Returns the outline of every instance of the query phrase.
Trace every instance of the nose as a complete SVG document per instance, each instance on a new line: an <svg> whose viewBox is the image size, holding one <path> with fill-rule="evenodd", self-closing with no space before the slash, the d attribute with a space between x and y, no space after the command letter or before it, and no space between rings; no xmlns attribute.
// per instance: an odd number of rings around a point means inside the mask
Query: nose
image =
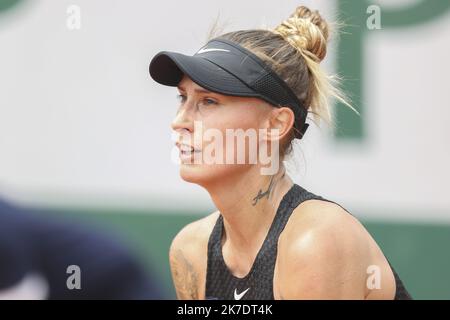
<svg viewBox="0 0 450 320"><path fill-rule="evenodd" d="M187 102L182 106L181 106L171 124L171 128L175 131L180 133L184 132L188 131L186 132L192 133L193 131L193 127L194 117L192 109L194 108L189 107L189 106Z"/></svg>

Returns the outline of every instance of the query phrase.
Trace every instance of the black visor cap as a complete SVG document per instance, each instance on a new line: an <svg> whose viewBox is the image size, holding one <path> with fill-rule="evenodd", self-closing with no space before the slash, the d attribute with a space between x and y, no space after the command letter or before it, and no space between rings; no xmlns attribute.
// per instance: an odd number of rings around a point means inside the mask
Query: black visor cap
<svg viewBox="0 0 450 320"><path fill-rule="evenodd" d="M185 74L198 85L210 91L226 95L260 98L275 106L287 106L291 108L295 115L296 138L302 138L308 126L306 122L307 112L290 88L262 61L252 53L239 45L224 39L213 39L192 56L182 54L174 52L162 51L155 55L151 61L149 68L151 77L157 82L164 85L176 87Z"/></svg>

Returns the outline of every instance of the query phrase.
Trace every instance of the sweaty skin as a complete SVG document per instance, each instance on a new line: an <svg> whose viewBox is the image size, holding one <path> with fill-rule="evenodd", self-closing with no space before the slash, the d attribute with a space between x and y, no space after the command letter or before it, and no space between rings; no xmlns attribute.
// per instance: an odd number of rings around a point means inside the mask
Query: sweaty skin
<svg viewBox="0 0 450 320"><path fill-rule="evenodd" d="M389 264L378 246L360 222L336 204L318 200L308 200L299 205L292 214L278 241L278 252L274 275L274 299L393 299L395 295L395 280ZM205 299L205 291L207 255L207 242L220 212L216 211L208 216L184 227L173 240L170 252L171 269L178 299ZM248 273L252 264L243 264L231 257L242 255L237 252L233 252L224 245L223 249L225 262L233 275L241 277ZM366 268L371 265L379 266L381 271L381 289L368 289L366 284L368 275ZM250 255L256 256L257 251Z"/></svg>

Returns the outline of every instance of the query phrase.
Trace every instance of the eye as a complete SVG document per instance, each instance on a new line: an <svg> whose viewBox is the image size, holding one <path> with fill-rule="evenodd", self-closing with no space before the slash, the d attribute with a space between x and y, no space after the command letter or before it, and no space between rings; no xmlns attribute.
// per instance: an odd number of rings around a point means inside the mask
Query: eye
<svg viewBox="0 0 450 320"><path fill-rule="evenodd" d="M217 103L218 102L213 99L209 98L205 98L204 100L203 98L203 103L206 105L216 105Z"/></svg>
<svg viewBox="0 0 450 320"><path fill-rule="evenodd" d="M182 94L177 94L176 96L179 101L181 104L185 102L186 100L186 96Z"/></svg>

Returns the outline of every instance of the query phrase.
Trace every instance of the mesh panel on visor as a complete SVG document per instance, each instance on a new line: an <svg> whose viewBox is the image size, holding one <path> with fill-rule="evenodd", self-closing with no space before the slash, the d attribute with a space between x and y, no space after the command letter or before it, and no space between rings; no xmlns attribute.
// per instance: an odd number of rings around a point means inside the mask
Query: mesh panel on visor
<svg viewBox="0 0 450 320"><path fill-rule="evenodd" d="M280 105L289 106L294 113L295 117L295 128L300 131L300 133L296 132L296 137L301 138L309 125L305 123L307 114L307 111L290 99L283 87L276 81L274 79L270 74L267 74L262 77L258 79L251 85L254 90L258 92L264 92L264 95L271 99L271 103L276 105Z"/></svg>

